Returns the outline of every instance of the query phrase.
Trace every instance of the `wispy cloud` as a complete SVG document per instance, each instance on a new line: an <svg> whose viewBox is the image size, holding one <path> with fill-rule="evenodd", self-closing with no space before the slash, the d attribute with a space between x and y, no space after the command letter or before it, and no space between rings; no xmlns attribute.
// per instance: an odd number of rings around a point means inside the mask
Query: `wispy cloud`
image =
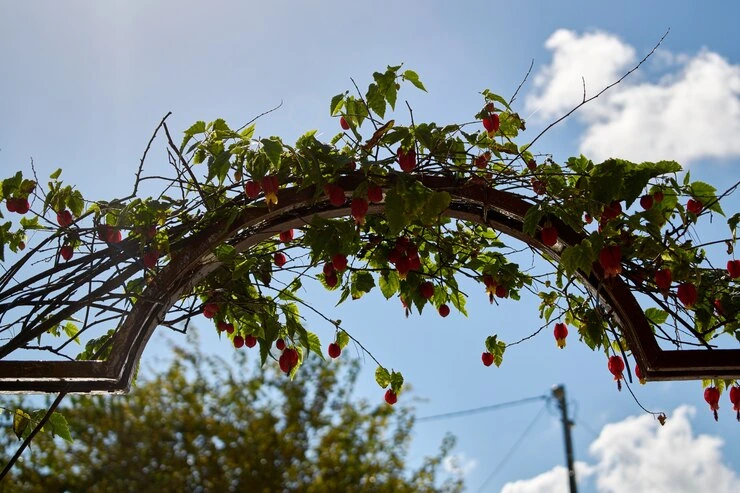
<svg viewBox="0 0 740 493"><path fill-rule="evenodd" d="M443 467L446 472L456 476L461 476L465 477L471 473L477 465L477 461L474 459L469 459L462 453L445 457L443 461Z"/></svg>

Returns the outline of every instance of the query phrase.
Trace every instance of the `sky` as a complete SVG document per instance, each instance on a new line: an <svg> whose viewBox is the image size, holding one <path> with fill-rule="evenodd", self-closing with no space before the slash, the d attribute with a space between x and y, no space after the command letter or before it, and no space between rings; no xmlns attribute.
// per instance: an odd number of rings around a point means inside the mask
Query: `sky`
<svg viewBox="0 0 740 493"><path fill-rule="evenodd" d="M692 177L723 187L740 180L740 48L735 23L740 14L738 2L713 2L710 9L698 2L678 1L567 2L301 1L20 2L0 0L0 176L29 169L31 157L41 177L59 167L86 197L104 199L129 193L139 158L157 123L171 110L170 129L181 132L194 121L223 117L235 127L282 102L280 109L257 122L258 136L281 135L288 143L312 128L327 140L338 132L338 121L329 117L329 98L351 87L351 78L366 86L372 73L399 62L419 73L429 93L404 89L400 96L414 108L415 119L441 122L470 121L482 105L481 90L488 88L507 97L513 94L534 60L532 72L513 106L527 121L526 140L581 102L583 91L590 97L625 74L670 30L657 52L632 75L547 133L537 144L537 151L551 153L558 163L581 152L595 160L616 156L639 161L675 158L691 171ZM317 290L306 297L332 313L387 366L401 371L414 390L401 396L423 417L549 394L553 385L565 384L574 423L573 438L582 492L659 491L730 491L740 475L740 429L723 394L718 424L703 401L700 382L652 383L632 388L644 407L669 414L665 428L643 412L627 392L617 392L602 355L571 339L566 349L558 351L549 331L507 351L502 368L486 368L479 362L484 338L494 330L510 342L540 326L533 297L490 306L484 293L471 293L468 319L455 313L444 319L431 312L406 318L397 300L385 301L377 292L334 309L334 297ZM412 461L434 452L447 431L458 436L454 459L444 466L464 472L469 491L566 492L562 431L554 405L537 402L463 417L422 421L416 425ZM383 392L373 381L374 365L367 360L357 396L380 401ZM162 140L156 142L146 164L151 175L168 172ZM202 319L204 345L216 351L224 347ZM143 357L146 364L168 349L157 336ZM701 234L721 236L723 220L717 217ZM316 332L327 342L333 330L317 322ZM738 197L731 197L724 210L738 212Z"/></svg>

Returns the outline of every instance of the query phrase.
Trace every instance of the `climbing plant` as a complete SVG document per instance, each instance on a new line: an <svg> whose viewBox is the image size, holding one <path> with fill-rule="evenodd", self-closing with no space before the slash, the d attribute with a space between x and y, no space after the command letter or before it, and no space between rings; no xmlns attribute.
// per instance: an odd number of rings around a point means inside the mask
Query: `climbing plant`
<svg viewBox="0 0 740 493"><path fill-rule="evenodd" d="M615 158L597 164L581 154L558 164L548 153L535 152L534 141L519 145L527 125L506 98L484 89L479 107L471 110L471 121L460 123L418 122L410 106L398 103L404 85L426 91L417 74L398 65L374 74L366 91L347 91L330 98L329 113L337 119L337 134L326 143L311 130L290 145L278 137L256 138L256 120L235 129L222 119L192 124L178 144L172 137L164 119L149 144L162 128L167 137L171 176L145 176L143 156L132 194L122 199L89 199L63 180L59 169L43 182L28 170L3 179L0 194L5 207L0 233L0 256L5 270L0 280L0 332L7 341L0 349L0 359L18 352L44 352L59 360L103 360L109 357L118 332L138 306L148 303L147 319L182 332L194 317L204 315L235 349L257 347L263 364L275 364L293 379L310 353L325 359L324 345L305 322L304 310L319 312L305 296L307 283L319 283L342 303L378 289L391 303L400 303L408 315L432 309L445 318L453 309L465 314L468 295L518 300L525 290L537 295L543 325L551 327L557 347L564 348L569 331L592 350L603 352L618 386L631 367L641 382L653 369L630 364L628 357L637 350L624 329L625 316L615 312L607 292L618 282L639 300L647 329L666 348L712 350L737 347L740 263L733 254L740 214L722 210L722 200L735 190L737 183L719 193L711 184L693 180L674 160L637 163ZM733 371L707 372L705 397L715 413L720 392L727 387L735 409L740 409L740 396ZM375 377L390 405L396 402L404 387L402 373L376 359ZM513 262L511 233L542 254L549 269L536 273ZM327 349L333 359L352 341L365 348L331 313L318 313L336 332ZM483 365L501 365L508 345L495 333L481 341ZM695 227L702 221L727 221L726 237L698 239ZM713 265L705 249L725 244L727 265ZM144 179L162 184L159 195L144 198L138 191ZM479 292L463 293L458 285L463 278L479 284ZM497 228L490 228L489 213L497 215Z"/></svg>

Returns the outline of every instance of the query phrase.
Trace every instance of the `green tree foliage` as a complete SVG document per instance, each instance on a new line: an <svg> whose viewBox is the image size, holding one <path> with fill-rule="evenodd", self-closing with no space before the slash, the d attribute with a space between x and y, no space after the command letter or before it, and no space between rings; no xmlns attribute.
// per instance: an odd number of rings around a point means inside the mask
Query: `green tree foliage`
<svg viewBox="0 0 740 493"><path fill-rule="evenodd" d="M219 358L177 346L174 360L164 372L142 380L130 394L118 396L84 396L71 398L61 410L69 422L74 441L69 443L42 432L0 487L4 491L94 491L182 492L186 491L315 492L372 491L385 492L453 492L463 490L460 477L441 477L439 467L455 442L451 437L445 438L436 456L427 457L417 470L406 465L414 418L412 410L352 399L359 364L336 361L329 365L318 362L318 358L309 358L303 366L304 378L294 381L267 365L263 371L247 363L244 353L239 352L234 366ZM18 444L7 422L8 433L1 435L5 463Z"/></svg>

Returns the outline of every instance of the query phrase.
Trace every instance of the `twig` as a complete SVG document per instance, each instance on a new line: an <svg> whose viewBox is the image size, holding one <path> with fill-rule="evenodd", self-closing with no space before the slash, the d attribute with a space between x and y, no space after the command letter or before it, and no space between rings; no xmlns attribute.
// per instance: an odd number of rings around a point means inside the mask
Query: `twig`
<svg viewBox="0 0 740 493"><path fill-rule="evenodd" d="M642 58L637 65L624 74L616 81L603 88L603 89L593 96L583 100L564 115L551 123L534 138L529 144L525 145L521 151L511 160L509 164L514 163L522 154L522 153L530 148L547 132L553 127L568 117L583 106L591 101L599 97L608 90L622 82L627 77L640 68L643 63L653 54L662 43L669 33L671 29L668 29L649 53ZM585 89L585 81L584 83L584 91Z"/></svg>
<svg viewBox="0 0 740 493"><path fill-rule="evenodd" d="M164 126L166 120L172 113L170 110L162 119L159 124L155 129L147 145L141 158L139 166L135 176L135 181L133 190L131 195L120 200L124 201L136 197L140 180L140 176L143 170L145 160L148 152L160 128Z"/></svg>
<svg viewBox="0 0 740 493"><path fill-rule="evenodd" d="M190 176L192 183L196 190L199 194L204 205L207 205L206 197L203 191L199 186L198 181L187 162L182 155L180 151L175 144L171 136L168 128L165 122L163 125L169 144L171 148L176 154L179 158L182 165L183 165Z"/></svg>
<svg viewBox="0 0 740 493"><path fill-rule="evenodd" d="M534 59L532 59L529 68L526 73L516 90L512 96L509 101L509 106L511 106L515 100L519 92L527 80L533 68L534 63Z"/></svg>
<svg viewBox="0 0 740 493"><path fill-rule="evenodd" d="M246 123L241 127L236 130L238 132L242 130L252 123L254 122L263 116L264 116L275 111L280 108L283 104L283 100L281 100L279 104L275 107L269 110L263 112L258 115Z"/></svg>

